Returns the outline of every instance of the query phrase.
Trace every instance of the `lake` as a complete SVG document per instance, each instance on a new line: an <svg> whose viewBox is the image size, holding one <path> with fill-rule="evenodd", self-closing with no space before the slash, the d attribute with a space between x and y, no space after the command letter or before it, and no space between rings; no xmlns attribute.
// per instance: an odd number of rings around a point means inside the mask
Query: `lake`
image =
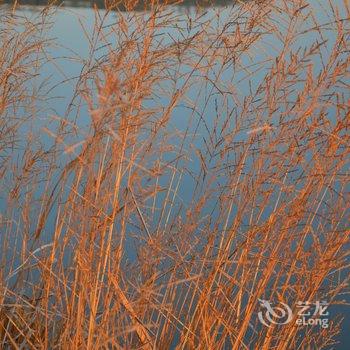
<svg viewBox="0 0 350 350"><path fill-rule="evenodd" d="M37 96L9 113L30 117L18 127L18 143L9 151L12 167L6 167L0 205L2 217L18 224L3 224L2 246L14 245L4 255L7 289L36 295L36 281L45 278L45 285L57 285L60 297L46 299L50 309L57 310L57 318L70 324L68 313L81 312L86 316L85 334L75 335L66 329L60 336L75 340L64 346L89 347L98 344L111 348L137 346L132 335L118 335L117 329L128 323L142 345L150 334L159 348L208 348L209 344L223 349L240 348L304 347L303 339L310 339L309 346L319 348L324 327L306 325L293 328L293 323L277 323L283 308L278 308L270 325L265 326L258 317L259 303L251 297L255 293L277 305L293 304L288 312L296 314L295 301L319 305L320 300L329 302L330 320L345 316L336 347L331 344L331 333L327 333L328 344L325 348L346 349L350 339L346 331L350 324L349 309L338 303L348 295L336 295L335 290L348 280L348 269L341 269L349 260L349 245L341 235L348 230L349 154L346 150L348 137L349 79L348 48L350 32L345 3L332 2L341 8L339 22L331 6L309 1L295 5L277 1L275 6L248 2L228 5L223 1L193 3L189 1L163 9L157 14L139 4L129 11L125 5L117 11L94 10L91 1L65 1L63 6L43 13L43 1L25 1L17 9L17 16L10 23L20 33L29 21L37 24L33 33L46 42L33 66L34 77L23 85ZM117 283L111 276L111 271L125 283L125 290L134 298L135 310L123 302L124 311L117 307L110 290ZM28 142L40 160L32 177L20 170L28 154ZM113 328L104 316L107 309L115 310L117 327L106 336L103 332ZM9 199L17 180L21 185L15 200ZM33 272L18 273L32 259ZM116 287L120 300L127 296ZM118 346L108 341L108 336L116 339ZM80 287L84 292L74 301ZM42 253L45 264L37 258ZM337 32L344 31L341 41ZM334 259L334 267L326 265ZM45 276L45 268L53 275ZM47 288L48 295L56 290Z"/></svg>

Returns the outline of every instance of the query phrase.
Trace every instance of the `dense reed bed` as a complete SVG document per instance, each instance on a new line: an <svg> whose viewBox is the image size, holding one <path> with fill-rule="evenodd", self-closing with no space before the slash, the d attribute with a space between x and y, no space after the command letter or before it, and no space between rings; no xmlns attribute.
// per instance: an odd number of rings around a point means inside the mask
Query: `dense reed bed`
<svg viewBox="0 0 350 350"><path fill-rule="evenodd" d="M326 300L332 305L342 305L345 314L349 288L349 87L350 11L347 1L292 1L246 2L203 12L199 6L186 15L175 11L175 7L154 2L147 5L147 12L133 12L136 2L125 3L130 12L118 11L118 4L106 1L106 11L95 9L94 31L85 33L91 56L82 62L82 70L65 115L52 114L46 93L50 78L42 82L39 71L48 61L47 48L55 44L45 33L57 10L52 7L44 8L34 17L26 17L18 10L1 7L0 94L1 257L0 278L0 349L323 349L336 348L343 322L341 313L331 315L328 329L317 326L296 327L295 322L265 326L258 321L259 299L287 303L295 312L298 301Z"/></svg>

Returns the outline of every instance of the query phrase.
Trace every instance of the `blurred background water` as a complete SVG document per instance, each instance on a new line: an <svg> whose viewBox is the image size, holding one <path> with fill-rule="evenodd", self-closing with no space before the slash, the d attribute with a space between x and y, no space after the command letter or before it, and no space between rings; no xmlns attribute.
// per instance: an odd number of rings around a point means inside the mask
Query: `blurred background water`
<svg viewBox="0 0 350 350"><path fill-rule="evenodd" d="M44 81L45 100L42 105L38 105L38 123L33 127L39 130L44 126L54 124L54 116L74 118L78 113L80 117L76 120L81 130L88 132L89 123L87 106L81 100L79 104L73 104L67 111L67 106L72 102L72 98L78 82L78 78L81 74L87 61L91 60L91 50L87 36L92 35L94 30L95 16L92 6L96 3L99 8L103 8L103 1L64 1L63 6L55 11L51 19L44 38L53 39L52 43L46 50L48 61L40 70L40 76L36 82L37 86L43 86ZM195 83L187 93L188 100L199 101L197 108L201 111L206 123L199 122L190 132L198 127L198 134L191 142L198 148L204 147L202 136L207 136L207 130L213 126L214 120L213 116L217 115L217 105L224 103L219 96L206 103L205 98L212 87L198 87ZM235 84L235 89L243 96L249 95L249 91L256 89L265 77L266 70L260 69L250 76L250 79L244 79L245 71L233 72L232 67L221 73L222 88L230 88L230 84ZM219 32L227 21L234 10L235 4L227 5L227 1L201 1L202 21L211 21L214 28ZM261 62L273 62L274 57L282 47L282 43L274 38L270 41L266 37L265 42L266 46L264 51L261 47L257 47L253 57L248 55L242 59L243 64L252 66ZM178 28L167 28L169 41L178 35L180 27L185 25L187 19L196 16L198 10L193 0L182 1L181 5L171 7L174 15L185 20L180 22ZM169 127L182 133L192 115L187 105L179 105L174 110L172 121ZM182 203L188 204L194 196L195 180L188 174L183 174L179 194ZM46 2L41 1L22 1L19 10L21 14L30 18L34 18ZM350 342L350 337L347 331L350 326L350 313L347 311L342 333L339 338L340 342L336 349L347 349ZM334 43L336 39L334 31L324 32L325 38L328 42L324 49L324 59L330 54L330 48ZM320 23L328 22L327 13L317 6L315 1L315 15ZM307 45L315 39L315 33L309 33L302 38L303 42L296 42L295 47ZM241 132L236 135L236 142L246 140L249 127L249 120ZM107 48L102 48L93 54L96 61L101 60L108 52ZM195 173L201 167L198 159L187 164ZM104 23L106 28L117 20L112 11ZM43 142L48 148L52 140L49 135L43 134ZM315 70L322 70L321 61L315 58L314 65ZM338 306L331 306L331 315L341 310ZM166 97L160 97L158 103L166 105L168 101ZM233 100L226 106L229 111L235 108ZM49 224L54 225L55 216L49 217ZM79 142L79 137L65 141ZM134 10L141 13L144 10L140 7ZM132 243L130 243L130 254L132 259ZM213 208L207 208L207 213L211 213ZM271 213L265 212L265 219ZM195 30L188 35L196 34ZM183 71L189 68L184 65ZM181 78L177 83L181 86ZM215 77L215 68L212 73ZM266 69L271 65L267 63ZM62 163L66 161L63 156ZM82 132L80 137L85 137ZM24 134L28 131L23 129ZM172 159L170 154L168 160Z"/></svg>

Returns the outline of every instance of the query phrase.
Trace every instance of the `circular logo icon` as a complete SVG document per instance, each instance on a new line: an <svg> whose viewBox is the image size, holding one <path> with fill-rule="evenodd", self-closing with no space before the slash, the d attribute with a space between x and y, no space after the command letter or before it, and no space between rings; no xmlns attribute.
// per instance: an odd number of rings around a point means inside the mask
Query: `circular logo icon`
<svg viewBox="0 0 350 350"><path fill-rule="evenodd" d="M266 300L259 299L260 304L266 311L260 311L258 314L259 321L266 326L269 327L273 324L277 325L281 325L289 323L292 320L293 316L291 308L287 304L280 302L280 306L272 306L270 302Z"/></svg>

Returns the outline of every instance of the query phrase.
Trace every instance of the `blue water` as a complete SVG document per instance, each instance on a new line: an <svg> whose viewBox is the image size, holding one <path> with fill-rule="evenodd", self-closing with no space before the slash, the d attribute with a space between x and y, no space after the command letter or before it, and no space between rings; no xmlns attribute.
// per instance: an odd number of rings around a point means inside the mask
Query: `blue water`
<svg viewBox="0 0 350 350"><path fill-rule="evenodd" d="M39 129L45 126L53 129L61 117L76 121L81 133L64 141L68 144L78 143L89 131L89 115L87 106L80 100L71 100L79 77L89 62L91 50L87 36L92 36L95 13L89 8L74 8L66 7L56 11L51 20L50 28L44 36L55 41L45 50L49 61L40 70L39 83L49 77L48 86L45 86L46 100L39 109L38 122L33 126ZM194 73L192 86L186 93L187 98L197 102L195 112L189 104L182 103L175 108L169 125L170 131L178 130L179 133L183 133L190 120L194 120L188 130L190 134L197 130L197 135L193 138L188 137L184 141L183 147L188 150L190 160L182 159L178 161L177 166L182 169L186 166L190 171L198 172L201 166L199 157L195 157L190 145L204 151L206 146L203 137L207 138L215 122L225 130L223 123L224 116L237 113L234 100L220 94L219 90L237 94L237 98L249 95L250 90L255 91L262 82L268 69L274 62L274 58L282 48L283 42L275 37L266 36L249 55L242 55L240 65L251 67L249 72L245 70L236 71L232 65L228 65L222 72L219 65L214 66L208 78L215 80L216 75L220 74L220 87L210 83L206 85L196 83ZM201 188L196 188L196 182L189 173L180 173L175 179L173 186L174 190L179 182L179 190L175 205L170 215L175 215L200 195ZM222 8L211 8L203 9L202 23L211 18L213 34L219 32L235 10L233 6ZM171 41L187 23L181 21L185 8L173 7L174 16L179 16L179 28L166 28L167 34L164 39ZM232 142L240 143L248 138L247 131L258 126L252 118L240 126ZM346 331L350 326L349 312L347 312L339 344L335 349L347 349L350 342L350 336ZM334 32L330 30L324 33L324 38L327 42L323 49L323 57L326 59L335 40ZM294 43L295 49L309 45L317 36L317 31L303 36ZM212 201L203 211L203 215L217 215L216 201ZM328 20L327 14L315 4L317 20L326 24ZM22 13L29 17L35 17L39 8L33 6L23 8ZM224 175L213 184L204 181L202 186L222 186L228 183ZM96 62L103 59L108 50L102 47L93 55ZM161 88L179 89L185 81L178 78L176 87L166 81ZM116 21L116 16L111 12L104 24L105 30ZM53 142L51 136L43 134L43 141L48 148ZM321 68L321 61L315 56L313 69L318 72ZM164 161L172 161L177 154L170 152L164 155ZM172 137L172 145L180 147L182 143L182 138ZM188 6L185 11L188 16L196 16L195 8ZM185 62L181 67L180 73L188 73L192 69ZM168 101L167 97L160 95L157 103L166 106ZM262 222L268 218L274 207L270 207L262 216ZM276 113L272 120L273 126L278 126L280 116ZM129 259L133 260L132 240L129 244ZM161 178L161 185L168 186L169 178ZM260 66L259 62L266 62L265 69L253 70ZM49 217L48 225L54 225L55 215ZM255 161L252 157L247 161L246 170ZM187 32L188 36L196 34L197 27ZM340 308L332 305L331 312L335 314ZM156 198L159 203L163 202L165 194ZM62 164L70 160L65 155L61 160ZM216 97L206 101L209 93ZM234 32L235 24L226 30ZM151 102L145 104L145 108L153 107ZM263 112L261 116L262 122L267 116ZM249 227L249 217L243 220ZM312 26L310 22L305 24L305 28ZM236 215L233 209L230 220ZM161 219L156 214L154 220ZM198 118L199 113L204 118ZM236 127L231 125L232 130ZM250 75L250 79L245 78Z"/></svg>

